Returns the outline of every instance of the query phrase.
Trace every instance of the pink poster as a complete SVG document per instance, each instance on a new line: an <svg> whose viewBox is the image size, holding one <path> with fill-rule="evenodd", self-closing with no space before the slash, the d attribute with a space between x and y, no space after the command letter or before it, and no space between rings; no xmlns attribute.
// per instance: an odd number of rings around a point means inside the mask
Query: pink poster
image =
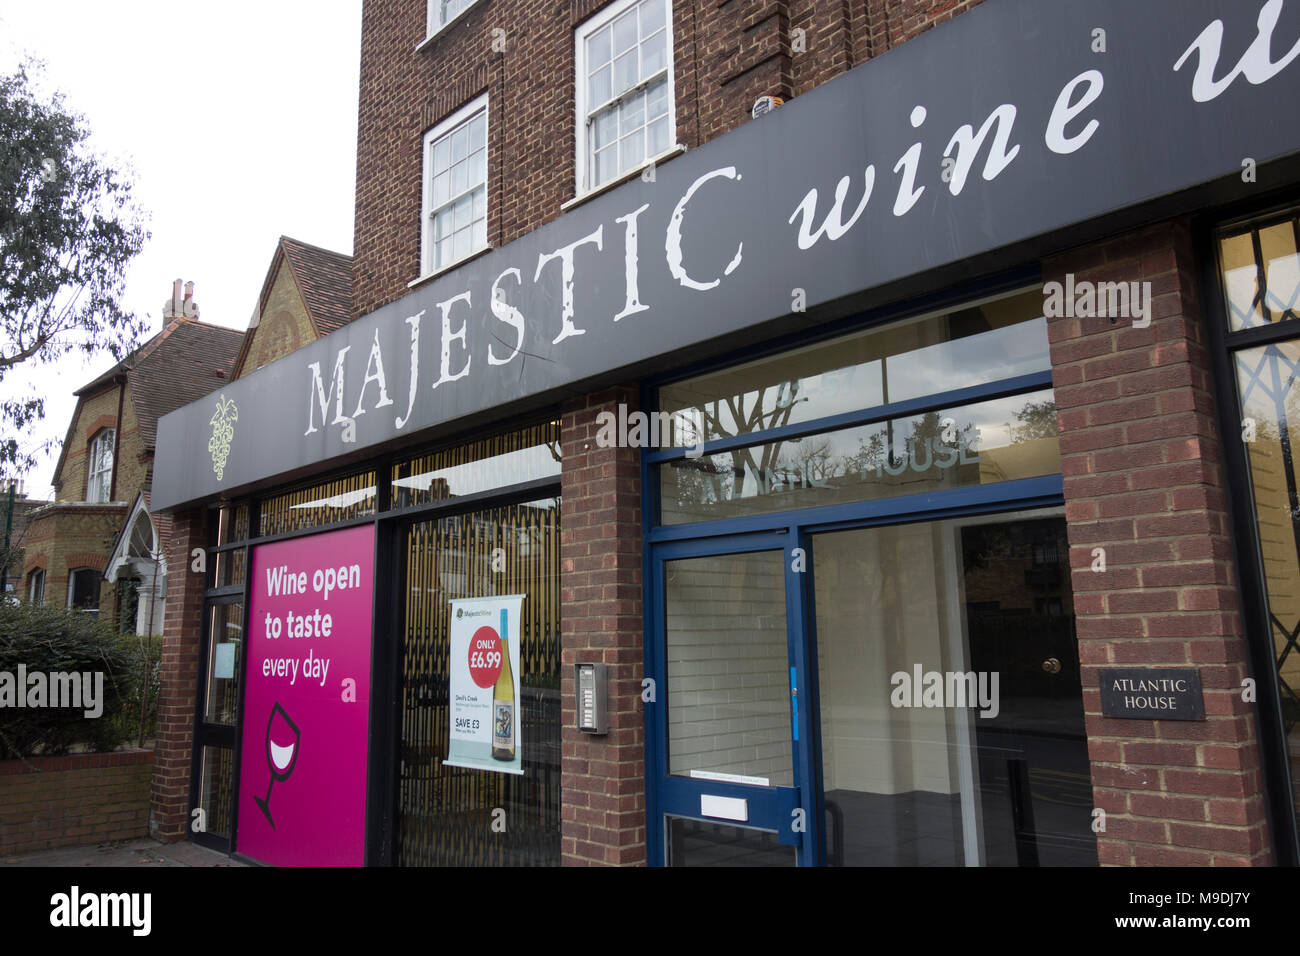
<svg viewBox="0 0 1300 956"><path fill-rule="evenodd" d="M373 527L365 526L253 547L236 852L265 863L290 866L363 865L374 558Z"/></svg>

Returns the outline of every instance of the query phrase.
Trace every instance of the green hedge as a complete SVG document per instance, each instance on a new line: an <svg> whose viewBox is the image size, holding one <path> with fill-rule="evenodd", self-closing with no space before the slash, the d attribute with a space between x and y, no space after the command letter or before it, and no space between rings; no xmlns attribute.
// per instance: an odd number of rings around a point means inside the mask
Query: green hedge
<svg viewBox="0 0 1300 956"><path fill-rule="evenodd" d="M135 734L125 718L131 709L131 697L139 697L140 675L138 654L132 654L130 638L124 639L83 612L0 603L0 674L12 675L10 686L17 682L19 664L25 665L26 674L64 672L103 672L102 712L98 718L86 718L83 709L66 707L19 708L0 698L0 759L64 754L78 744L97 752L112 750ZM16 687L17 692L26 695L26 688Z"/></svg>

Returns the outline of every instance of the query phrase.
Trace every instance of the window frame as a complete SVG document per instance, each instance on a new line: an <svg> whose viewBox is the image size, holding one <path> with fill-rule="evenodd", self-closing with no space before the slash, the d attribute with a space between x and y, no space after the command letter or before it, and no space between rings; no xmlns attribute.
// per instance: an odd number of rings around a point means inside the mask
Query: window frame
<svg viewBox="0 0 1300 956"><path fill-rule="evenodd" d="M422 138L420 251L420 274L413 284L450 269L492 247L487 228L490 221L491 125L489 95L487 90L466 103L425 132ZM453 133L460 127L469 123L481 111L485 122L484 141L485 154L483 187L484 191L484 241L482 245L473 245L465 255L440 265L433 265L435 249L432 239L432 218L435 213L453 203L461 196L471 194L472 188L437 206L433 207L433 147L436 142Z"/></svg>
<svg viewBox="0 0 1300 956"><path fill-rule="evenodd" d="M673 19L673 5L671 0L617 0L574 28L575 81L575 200L595 194L636 174L648 166L680 150L677 139L675 92L675 57ZM585 48L587 38L629 10L646 2L662 2L665 6L665 19L667 62L662 72L666 74L668 107L669 145L659 153L648 155L637 165L616 174L602 183L591 183L594 170L589 160L592 116L587 101L587 66ZM646 89L659 78L660 72L651 78L640 82L610 102L616 102Z"/></svg>
<svg viewBox="0 0 1300 956"><path fill-rule="evenodd" d="M441 0L427 0L426 11L426 30L425 37L417 47L418 50L427 42L439 34L478 4L479 0L469 0L461 10L446 20L440 23L435 22L441 14Z"/></svg>
<svg viewBox="0 0 1300 956"><path fill-rule="evenodd" d="M69 568L67 583L66 609L91 614L98 620L102 598L102 572L87 567ZM79 607L74 602L76 587L79 575L93 575L97 580L98 587L94 606Z"/></svg>
<svg viewBox="0 0 1300 956"><path fill-rule="evenodd" d="M1237 354L1253 349L1300 340L1295 319L1233 329L1228 299L1229 290L1221 256L1221 239L1234 232L1261 230L1284 219L1300 216L1300 195L1293 188L1285 194L1231 207L1208 209L1193 221L1196 261L1213 382L1225 484L1242 618L1242 634L1252 672L1268 676L1257 682L1257 716L1264 798L1270 809L1271 846L1278 866L1295 866L1300 860L1300 814L1290 790L1298 776L1293 769L1285 723L1283 695L1278 683L1275 635L1250 464L1242 432L1245 415L1237 372Z"/></svg>
<svg viewBox="0 0 1300 956"><path fill-rule="evenodd" d="M105 427L98 430L91 436L88 446L87 479L85 499L88 503L107 503L112 501L112 473L117 451L116 442L116 428ZM98 457L97 450L101 445L106 436L111 436L112 443L111 456L105 469L97 471L95 467ZM103 497L92 496L98 487L95 480L97 475L102 476L106 471L108 478L108 486Z"/></svg>
<svg viewBox="0 0 1300 956"><path fill-rule="evenodd" d="M27 596L29 604L36 606L43 606L45 602L45 593L46 571L42 568L36 568L28 575L27 588Z"/></svg>

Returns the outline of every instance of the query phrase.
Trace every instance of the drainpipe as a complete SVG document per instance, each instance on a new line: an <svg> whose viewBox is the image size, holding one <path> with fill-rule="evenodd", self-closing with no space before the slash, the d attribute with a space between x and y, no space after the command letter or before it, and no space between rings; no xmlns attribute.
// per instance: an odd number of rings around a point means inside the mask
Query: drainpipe
<svg viewBox="0 0 1300 956"><path fill-rule="evenodd" d="M119 398L116 419L114 445L114 459L111 476L110 496L109 501L117 501L117 483L121 446L121 429L125 387L127 379L123 373L115 377L119 385Z"/></svg>

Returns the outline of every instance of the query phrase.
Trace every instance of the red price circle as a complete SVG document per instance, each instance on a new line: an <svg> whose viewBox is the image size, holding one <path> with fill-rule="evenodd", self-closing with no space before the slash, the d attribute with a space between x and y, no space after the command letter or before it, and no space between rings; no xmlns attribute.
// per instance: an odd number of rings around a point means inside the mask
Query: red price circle
<svg viewBox="0 0 1300 956"><path fill-rule="evenodd" d="M477 686L484 688L492 687L497 682L502 666L502 647L497 631L490 626L485 625L475 631L469 644L468 661L471 677Z"/></svg>

